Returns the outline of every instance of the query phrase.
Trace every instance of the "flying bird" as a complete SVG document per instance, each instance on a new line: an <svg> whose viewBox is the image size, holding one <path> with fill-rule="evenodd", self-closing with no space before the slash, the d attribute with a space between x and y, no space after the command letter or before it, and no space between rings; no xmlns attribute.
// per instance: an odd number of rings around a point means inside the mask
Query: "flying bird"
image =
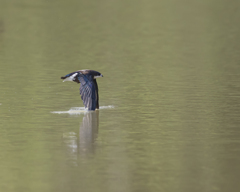
<svg viewBox="0 0 240 192"><path fill-rule="evenodd" d="M81 98L86 109L91 110L99 109L99 103L98 86L96 80L96 78L101 77L103 77L103 75L97 71L91 70L85 69L87 70L81 70L70 73L63 77L60 78L65 80L62 81L73 81L77 83L81 83L80 88L80 92Z"/></svg>

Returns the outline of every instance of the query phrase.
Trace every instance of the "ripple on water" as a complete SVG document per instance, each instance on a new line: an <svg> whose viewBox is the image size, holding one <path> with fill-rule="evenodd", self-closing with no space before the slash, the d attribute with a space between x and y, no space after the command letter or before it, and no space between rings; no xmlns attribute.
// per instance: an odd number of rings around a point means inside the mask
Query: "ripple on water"
<svg viewBox="0 0 240 192"><path fill-rule="evenodd" d="M53 111L50 113L61 114L82 114L90 112L92 112L87 110L86 111L85 107L73 107L71 108L67 111ZM103 109L110 109L115 107L112 105L108 105L110 106L100 106L100 110Z"/></svg>

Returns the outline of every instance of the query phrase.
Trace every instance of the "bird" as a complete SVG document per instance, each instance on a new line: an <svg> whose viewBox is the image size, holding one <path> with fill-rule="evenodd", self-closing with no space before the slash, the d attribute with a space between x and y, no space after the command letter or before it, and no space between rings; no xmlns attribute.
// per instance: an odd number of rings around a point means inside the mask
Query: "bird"
<svg viewBox="0 0 240 192"><path fill-rule="evenodd" d="M80 83L80 89L79 87L81 98L86 109L90 111L94 110L99 109L99 100L98 87L97 83L96 78L100 77L104 77L103 76L100 72L92 70L86 69L82 70L80 70L70 73L65 76L61 77L62 80L63 78L63 82L68 81L72 81L78 83Z"/></svg>

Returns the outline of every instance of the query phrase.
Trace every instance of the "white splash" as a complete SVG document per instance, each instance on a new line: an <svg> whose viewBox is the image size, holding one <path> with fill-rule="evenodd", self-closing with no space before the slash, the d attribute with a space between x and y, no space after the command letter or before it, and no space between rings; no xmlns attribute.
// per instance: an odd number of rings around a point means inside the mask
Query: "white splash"
<svg viewBox="0 0 240 192"><path fill-rule="evenodd" d="M63 114L83 114L89 112L83 107L73 107L71 108L67 111L53 111L50 113Z"/></svg>
<svg viewBox="0 0 240 192"><path fill-rule="evenodd" d="M89 111L83 107L73 107L71 108L67 111L53 111L50 113L61 114L71 114L69 115L83 114L88 113L93 111ZM108 105L110 106L100 106L100 109L98 110L105 109L110 109L115 107L112 105Z"/></svg>
<svg viewBox="0 0 240 192"><path fill-rule="evenodd" d="M100 106L100 109L107 109L116 108L112 105L107 105L109 106Z"/></svg>

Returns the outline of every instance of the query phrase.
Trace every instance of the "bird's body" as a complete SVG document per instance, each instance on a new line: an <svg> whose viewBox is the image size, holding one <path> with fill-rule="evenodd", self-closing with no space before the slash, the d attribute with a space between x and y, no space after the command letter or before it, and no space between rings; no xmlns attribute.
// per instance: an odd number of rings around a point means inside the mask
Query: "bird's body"
<svg viewBox="0 0 240 192"><path fill-rule="evenodd" d="M86 109L91 110L99 109L99 103L98 86L96 80L96 78L101 77L103 77L102 74L96 71L92 70L86 70L81 70L74 72L71 73L63 77L60 78L65 80L62 81L73 81L77 83L81 83L80 88L80 94L83 101L83 103Z"/></svg>

